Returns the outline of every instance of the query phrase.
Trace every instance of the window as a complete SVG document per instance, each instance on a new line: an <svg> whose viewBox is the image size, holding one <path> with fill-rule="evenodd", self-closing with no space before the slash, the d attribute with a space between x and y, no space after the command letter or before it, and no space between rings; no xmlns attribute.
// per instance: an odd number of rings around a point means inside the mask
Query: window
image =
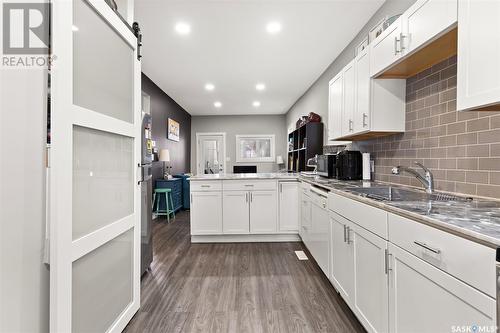
<svg viewBox="0 0 500 333"><path fill-rule="evenodd" d="M275 158L275 135L236 135L236 162L274 162Z"/></svg>

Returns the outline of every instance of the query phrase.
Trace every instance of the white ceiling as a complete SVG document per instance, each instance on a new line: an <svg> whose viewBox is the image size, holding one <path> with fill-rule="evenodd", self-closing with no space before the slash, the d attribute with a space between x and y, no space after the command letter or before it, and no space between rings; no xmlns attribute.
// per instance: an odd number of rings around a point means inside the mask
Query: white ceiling
<svg viewBox="0 0 500 333"><path fill-rule="evenodd" d="M301 96L348 44L385 0L297 0L293 1L233 0L218 1L202 0L135 0L136 21L140 22L144 38L142 69L155 83L192 115L281 114L286 113L296 100ZM272 36L266 30L266 24L275 20L282 24L282 31ZM174 28L179 21L191 24L191 32L187 35L179 35ZM255 85L260 82L266 83L265 91L256 91ZM211 92L205 90L204 86L208 81L216 86ZM261 101L260 108L252 107L252 101ZM222 108L214 108L214 101L222 102Z"/></svg>

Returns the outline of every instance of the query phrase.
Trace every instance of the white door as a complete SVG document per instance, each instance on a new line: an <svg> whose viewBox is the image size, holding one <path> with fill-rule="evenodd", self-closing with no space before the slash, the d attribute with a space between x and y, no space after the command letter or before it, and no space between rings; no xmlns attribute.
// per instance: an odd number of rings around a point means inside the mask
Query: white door
<svg viewBox="0 0 500 333"><path fill-rule="evenodd" d="M457 22L457 0L419 0L406 11L402 17L402 46L405 53L409 53L431 41L440 34L445 32Z"/></svg>
<svg viewBox="0 0 500 333"><path fill-rule="evenodd" d="M478 331L472 328L475 326L486 332L494 332L496 321L496 301L448 274L436 268L413 255L389 243L389 251L391 255L390 272L390 302L390 332L442 332L459 331L464 328L471 332Z"/></svg>
<svg viewBox="0 0 500 333"><path fill-rule="evenodd" d="M247 191L224 191L223 198L223 234L249 234L249 201L250 193Z"/></svg>
<svg viewBox="0 0 500 333"><path fill-rule="evenodd" d="M226 152L225 141L225 133L196 133L197 147L197 174L220 174L226 172L225 167Z"/></svg>
<svg viewBox="0 0 500 333"><path fill-rule="evenodd" d="M355 82L355 86L356 96L353 120L354 134L364 132L370 129L370 110L371 84L370 71L369 48L367 48L359 53L355 59L355 71L356 75Z"/></svg>
<svg viewBox="0 0 500 333"><path fill-rule="evenodd" d="M457 110L469 110L496 104L495 110L499 110L500 96L500 19L500 1L474 0L459 0L458 21L459 19L458 36Z"/></svg>
<svg viewBox="0 0 500 333"><path fill-rule="evenodd" d="M353 248L349 242L348 238L349 234L349 227L351 223L333 212L330 212L331 236L331 259L331 273L332 283L349 305L354 297L354 267Z"/></svg>
<svg viewBox="0 0 500 333"><path fill-rule="evenodd" d="M279 230L283 232L289 232L287 231L298 232L299 208L299 182L279 182Z"/></svg>
<svg viewBox="0 0 500 333"><path fill-rule="evenodd" d="M341 72L331 80L329 84L329 100L328 123L328 138L330 142L342 136L342 127L343 93L343 73Z"/></svg>
<svg viewBox="0 0 500 333"><path fill-rule="evenodd" d="M262 234L275 233L277 230L277 198L276 191L250 191L250 232L253 234Z"/></svg>
<svg viewBox="0 0 500 333"><path fill-rule="evenodd" d="M388 326L389 322L388 314L389 310L388 299L388 268L386 265L387 241L372 233L356 225L351 224L351 241L354 248L354 299L353 304L360 320L367 329L372 332L388 332Z"/></svg>
<svg viewBox="0 0 500 333"><path fill-rule="evenodd" d="M86 0L63 1L53 0L52 5L52 52L56 58L51 69L51 156L49 193L50 215L50 332L121 332L140 306L140 188L139 183L141 102L140 63L137 58L137 41L134 35L109 6L104 1Z"/></svg>
<svg viewBox="0 0 500 333"><path fill-rule="evenodd" d="M191 234L197 235L222 234L222 218L223 220L222 211L222 193L219 191L214 191L212 192L191 192L190 218L191 222Z"/></svg>
<svg viewBox="0 0 500 333"><path fill-rule="evenodd" d="M319 201L313 200L311 207L311 218L310 241L310 246L309 250L320 267L326 276L330 276L330 225L328 211L326 208L326 199L322 197Z"/></svg>
<svg viewBox="0 0 500 333"><path fill-rule="evenodd" d="M344 69L343 74L343 95L344 103L343 101L342 124L342 136L347 136L353 134L354 126L353 122L355 105L356 99L356 82L355 63L353 59Z"/></svg>
<svg viewBox="0 0 500 333"><path fill-rule="evenodd" d="M379 36L369 45L370 49L370 72L372 77L375 76L394 63L400 58L402 53L401 44L401 35L402 31L401 26L401 17L393 23Z"/></svg>

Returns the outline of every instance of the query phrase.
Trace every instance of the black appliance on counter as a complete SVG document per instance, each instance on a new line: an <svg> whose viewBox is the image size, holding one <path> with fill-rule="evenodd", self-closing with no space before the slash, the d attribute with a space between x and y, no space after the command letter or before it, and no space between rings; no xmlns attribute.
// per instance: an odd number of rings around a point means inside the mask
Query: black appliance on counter
<svg viewBox="0 0 500 333"><path fill-rule="evenodd" d="M358 180L362 179L362 155L360 151L344 150L337 154L337 178L340 180Z"/></svg>
<svg viewBox="0 0 500 333"><path fill-rule="evenodd" d="M316 160L316 167L317 165L316 171L318 175L323 177L330 178L337 178L337 154L327 154L325 155L317 155Z"/></svg>

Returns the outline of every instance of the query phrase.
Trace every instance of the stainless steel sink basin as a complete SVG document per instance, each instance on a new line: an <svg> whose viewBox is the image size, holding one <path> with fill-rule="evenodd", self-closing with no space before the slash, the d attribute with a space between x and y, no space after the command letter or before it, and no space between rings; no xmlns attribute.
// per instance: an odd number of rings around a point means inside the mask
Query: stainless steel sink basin
<svg viewBox="0 0 500 333"><path fill-rule="evenodd" d="M381 201L472 201L472 198L465 198L438 192L430 194L416 190L404 189L396 187L386 186L388 187L353 188L350 188L349 191L360 194L362 196Z"/></svg>

